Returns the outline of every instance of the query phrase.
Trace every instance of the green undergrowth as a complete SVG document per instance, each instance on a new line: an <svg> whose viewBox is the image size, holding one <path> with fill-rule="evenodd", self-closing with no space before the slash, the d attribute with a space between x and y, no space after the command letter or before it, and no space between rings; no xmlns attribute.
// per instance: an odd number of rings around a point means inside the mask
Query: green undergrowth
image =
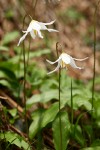
<svg viewBox="0 0 100 150"><path fill-rule="evenodd" d="M59 109L58 84L58 78L57 73L47 76L47 72L46 69L39 69L39 64L32 61L34 57L38 57L46 55L49 55L50 51L49 49L45 49L40 51L32 52L29 58L29 64L31 64L27 66L26 82L30 88L26 87L26 95L27 99L26 103L27 111L31 111L31 112L28 124L29 132L28 139L29 143L24 139L16 133L9 131L4 131L0 133L1 145L2 147L2 143L6 143L7 150L14 145L20 148L26 149L26 147L30 146L28 149L31 149L31 142L32 144L35 139L34 146L37 142L37 136L40 131L42 132L46 129L52 129L52 135L55 149L59 150L59 121L59 116L61 116L62 134L63 144L63 150L68 149L72 147L74 148L78 146L81 150L93 150L96 146L99 150L100 142L99 137L100 123L100 100L99 91L95 92L94 103L93 116L93 129L91 123L91 109L92 105L91 94L92 81L91 80L86 83L80 80L73 79L72 89L73 105L74 119L72 125L71 120L71 77L68 76L66 70L62 70L61 75L61 113L59 114ZM23 93L23 84L20 83L23 79L23 60L22 55L18 54L11 58L8 56L10 55L6 56L10 59L4 60L0 63L0 86L5 92L7 88L13 96L15 101L24 108L22 104L20 95ZM24 132L25 130L22 125L19 124L23 122L18 113L17 108L8 108L6 104L4 104L3 113L9 116L9 124L12 124L20 130ZM100 79L98 76L95 81L95 87L100 84ZM1 126L6 126L2 124L2 119L1 118ZM72 140L74 142L73 147L71 144ZM39 107L40 103L43 107ZM37 92L33 94L31 93L37 91ZM91 148L85 148L83 147L90 147ZM25 145L23 147L23 141ZM2 105L4 103L1 101ZM24 115L24 111L23 113L22 115ZM3 54L2 57L3 60Z"/></svg>

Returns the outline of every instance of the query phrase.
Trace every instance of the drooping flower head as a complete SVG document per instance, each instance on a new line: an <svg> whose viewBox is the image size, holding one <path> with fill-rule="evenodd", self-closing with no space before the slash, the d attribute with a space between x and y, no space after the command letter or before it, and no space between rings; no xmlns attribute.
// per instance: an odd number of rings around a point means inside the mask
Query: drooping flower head
<svg viewBox="0 0 100 150"><path fill-rule="evenodd" d="M75 60L79 61L83 61L87 59L89 57L83 58L85 59L80 59L74 58L69 55L65 53L62 53L56 61L54 62L47 60L46 61L51 64L53 64L58 63L57 67L52 71L47 74L50 74L58 70L60 69L58 68L68 68L69 67L79 69L83 69L83 67L78 67L75 62Z"/></svg>
<svg viewBox="0 0 100 150"><path fill-rule="evenodd" d="M41 30L46 30L50 32L58 32L58 30L53 29L49 29L45 26L48 25L50 25L54 23L55 21L55 20L48 23L44 23L33 20L32 20L29 25L26 31L22 31L24 34L20 39L17 46L19 46L21 42L25 39L28 33L30 33L31 37L34 39L35 39L37 35L41 38L43 38L42 33L41 35Z"/></svg>

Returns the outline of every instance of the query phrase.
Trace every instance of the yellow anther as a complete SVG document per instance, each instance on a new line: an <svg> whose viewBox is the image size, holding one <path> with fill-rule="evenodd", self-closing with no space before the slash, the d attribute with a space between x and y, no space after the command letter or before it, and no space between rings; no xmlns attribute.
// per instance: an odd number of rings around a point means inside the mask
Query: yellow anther
<svg viewBox="0 0 100 150"><path fill-rule="evenodd" d="M37 35L37 31L35 30L33 30L34 34Z"/></svg>
<svg viewBox="0 0 100 150"><path fill-rule="evenodd" d="M61 68L65 68L66 66L66 65L62 60L61 62Z"/></svg>

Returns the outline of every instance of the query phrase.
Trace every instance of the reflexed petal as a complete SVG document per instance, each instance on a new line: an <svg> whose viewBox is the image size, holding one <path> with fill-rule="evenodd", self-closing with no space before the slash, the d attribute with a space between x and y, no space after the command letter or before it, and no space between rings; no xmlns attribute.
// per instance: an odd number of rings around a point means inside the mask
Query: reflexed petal
<svg viewBox="0 0 100 150"><path fill-rule="evenodd" d="M79 69L84 69L82 68L77 66L74 60L74 58L73 58L69 55L65 53L62 53L61 58L62 56L62 61L65 63L70 65L71 67Z"/></svg>
<svg viewBox="0 0 100 150"><path fill-rule="evenodd" d="M39 23L40 27L41 25L41 30L47 30L47 28L43 23Z"/></svg>
<svg viewBox="0 0 100 150"><path fill-rule="evenodd" d="M29 32L33 29L33 25L35 21L32 20L29 25L27 29L28 30L23 32Z"/></svg>
<svg viewBox="0 0 100 150"><path fill-rule="evenodd" d="M25 33L20 39L17 45L18 46L19 46L21 42L25 39L28 33Z"/></svg>
<svg viewBox="0 0 100 150"><path fill-rule="evenodd" d="M44 38L43 37L41 33L40 30L37 30L38 34L40 38Z"/></svg>
<svg viewBox="0 0 100 150"><path fill-rule="evenodd" d="M51 23L46 23L38 22L41 27L41 30L48 30L50 32L58 32L58 31L53 29L49 29L45 26L48 25L50 25L54 23L55 21L56 20L49 22Z"/></svg>
<svg viewBox="0 0 100 150"><path fill-rule="evenodd" d="M75 60L79 61L83 61L89 58L90 57L87 57L83 59L72 58Z"/></svg>
<svg viewBox="0 0 100 150"><path fill-rule="evenodd" d="M60 56L55 62L50 61L46 59L47 62L51 64L54 64L61 60Z"/></svg>
<svg viewBox="0 0 100 150"><path fill-rule="evenodd" d="M60 66L60 62L59 60L57 67L52 71L46 74L50 74L56 72L58 69L59 71Z"/></svg>
<svg viewBox="0 0 100 150"><path fill-rule="evenodd" d="M53 24L56 20L52 21L48 23L44 23L40 22L38 23L45 25L49 25Z"/></svg>
<svg viewBox="0 0 100 150"><path fill-rule="evenodd" d="M48 29L48 28L46 29L50 32L60 32L58 30L52 29Z"/></svg>
<svg viewBox="0 0 100 150"><path fill-rule="evenodd" d="M76 66L75 61L72 59L71 58L70 66L77 69L84 69L81 67Z"/></svg>
<svg viewBox="0 0 100 150"><path fill-rule="evenodd" d="M23 31L21 32L26 33L28 31Z"/></svg>
<svg viewBox="0 0 100 150"><path fill-rule="evenodd" d="M34 31L33 29L30 33L31 36L34 40L36 36L36 34L35 36Z"/></svg>

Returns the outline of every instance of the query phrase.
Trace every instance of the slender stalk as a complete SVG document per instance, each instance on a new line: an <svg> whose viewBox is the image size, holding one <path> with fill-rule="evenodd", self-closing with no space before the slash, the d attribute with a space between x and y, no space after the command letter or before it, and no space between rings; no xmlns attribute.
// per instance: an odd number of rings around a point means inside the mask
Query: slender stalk
<svg viewBox="0 0 100 150"><path fill-rule="evenodd" d="M60 93L61 85L61 69L59 69L59 76L58 74L59 78L59 86L58 90L59 94L59 119L60 133L60 150L63 150L62 139L62 131L61 118L60 111L61 113L61 97ZM58 47L59 41L58 43L57 41L56 46L57 57L59 57Z"/></svg>
<svg viewBox="0 0 100 150"><path fill-rule="evenodd" d="M92 91L92 106L91 111L92 109L92 115L93 115L94 101L94 93L95 89L94 91L95 83L95 71L96 61L95 63L96 57L96 40L97 42L96 37L96 23L97 19L96 18L98 6L100 2L100 0L99 0L96 5L94 15L94 49L93 53L94 57L93 72L93 78Z"/></svg>
<svg viewBox="0 0 100 150"><path fill-rule="evenodd" d="M73 103L72 90L72 77L71 80L71 124L73 128Z"/></svg>
<svg viewBox="0 0 100 150"><path fill-rule="evenodd" d="M61 110L61 99L60 92L61 80L60 81L61 77L61 69L59 69L59 118L60 132L60 149L63 150L62 139L62 131L61 118L60 114Z"/></svg>
<svg viewBox="0 0 100 150"><path fill-rule="evenodd" d="M26 84L26 69L27 65L26 64L25 51L25 43L23 41L23 54L24 68L24 75L23 88L24 102L25 112L25 116L24 114L25 118L26 129L27 135L28 133L28 125L26 111L27 113L26 106L26 86L25 88ZM23 30L24 28L25 19L27 15L26 14L23 20Z"/></svg>
<svg viewBox="0 0 100 150"><path fill-rule="evenodd" d="M73 99L72 94L73 96L72 91L72 77L71 80L71 125L72 135L76 136L73 134ZM71 149L73 150L73 146L72 144Z"/></svg>
<svg viewBox="0 0 100 150"><path fill-rule="evenodd" d="M92 90L92 105L91 110L92 124L92 129L93 127L93 112L94 104L94 100L95 86L95 73L96 63L95 59L96 61L96 40L97 42L96 35L96 30L97 16L97 12L100 1L100 0L98 0L96 6L95 5L94 19L94 33L93 31L94 37L94 49L93 53L94 57L93 72L93 77ZM94 134L93 133L93 135L94 135Z"/></svg>

